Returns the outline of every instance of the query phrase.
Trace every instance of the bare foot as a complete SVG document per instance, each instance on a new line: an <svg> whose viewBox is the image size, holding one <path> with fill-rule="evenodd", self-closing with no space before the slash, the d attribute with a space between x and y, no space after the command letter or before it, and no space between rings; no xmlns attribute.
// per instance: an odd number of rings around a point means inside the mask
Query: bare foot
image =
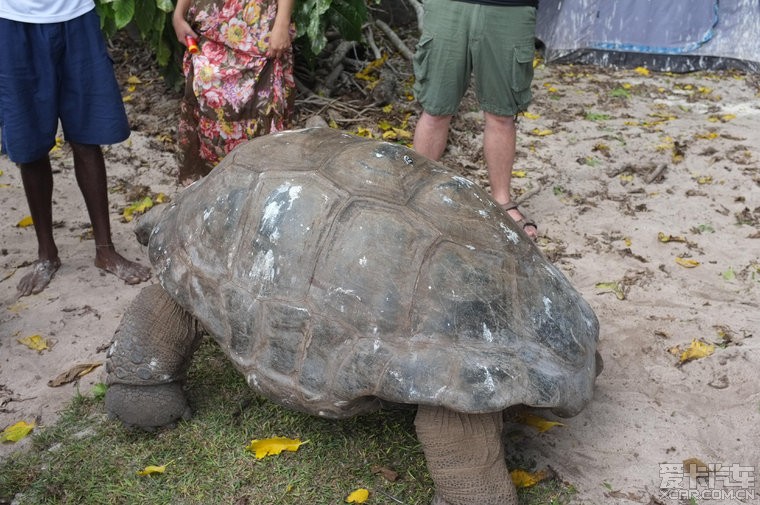
<svg viewBox="0 0 760 505"><path fill-rule="evenodd" d="M95 260L95 266L105 271L113 274L125 281L126 284L131 285L138 284L147 280L151 277L151 273L150 268L128 260L115 251L114 246L97 246L97 252Z"/></svg>
<svg viewBox="0 0 760 505"><path fill-rule="evenodd" d="M28 295L40 293L50 282L61 264L60 259L56 258L53 260L39 260L34 263L30 271L23 276L17 287L17 299Z"/></svg>

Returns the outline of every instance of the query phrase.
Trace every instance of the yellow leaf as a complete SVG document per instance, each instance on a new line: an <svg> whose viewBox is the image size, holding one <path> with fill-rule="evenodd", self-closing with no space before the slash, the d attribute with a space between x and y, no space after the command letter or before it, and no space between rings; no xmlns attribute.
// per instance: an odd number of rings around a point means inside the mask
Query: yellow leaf
<svg viewBox="0 0 760 505"><path fill-rule="evenodd" d="M393 110L393 106L392 104L388 104L381 109L384 113L388 114L389 113Z"/></svg>
<svg viewBox="0 0 760 505"><path fill-rule="evenodd" d="M33 221L31 216L26 216L20 220L17 224L16 226L22 228L27 227L33 225Z"/></svg>
<svg viewBox="0 0 760 505"><path fill-rule="evenodd" d="M133 219L135 214L139 214L143 213L149 209L153 206L153 200L148 195L141 200L125 208L123 212L123 218L125 222L131 222Z"/></svg>
<svg viewBox="0 0 760 505"><path fill-rule="evenodd" d="M719 137L719 134L715 132L708 132L706 133L700 133L695 135L696 138L703 139L712 140Z"/></svg>
<svg viewBox="0 0 760 505"><path fill-rule="evenodd" d="M259 440L252 440L246 449L254 454L258 460L270 455L277 455L284 451L288 451L295 452L303 444L308 442L302 442L297 439L291 439L280 437L276 437L272 438Z"/></svg>
<svg viewBox="0 0 760 505"><path fill-rule="evenodd" d="M540 432L545 432L556 426L564 426L564 424L558 422L552 421L547 420L539 416L532 414L521 414L518 418L518 422L525 425L531 426L535 428Z"/></svg>
<svg viewBox="0 0 760 505"><path fill-rule="evenodd" d="M18 342L24 345L33 350L40 352L49 349L48 342L40 334L35 334L23 338L17 339Z"/></svg>
<svg viewBox="0 0 760 505"><path fill-rule="evenodd" d="M166 194L162 193L158 193L155 199L156 203L164 203L170 201L170 199Z"/></svg>
<svg viewBox="0 0 760 505"><path fill-rule="evenodd" d="M331 119L328 124L330 128L337 129L338 129L338 125L336 121L333 119Z"/></svg>
<svg viewBox="0 0 760 505"><path fill-rule="evenodd" d="M58 387L76 380L91 372L103 364L98 362L96 363L83 363L74 365L66 371L60 374L54 378L48 381L48 387Z"/></svg>
<svg viewBox="0 0 760 505"><path fill-rule="evenodd" d="M529 112L523 112L522 114L525 118L534 120L540 118L540 115L531 113Z"/></svg>
<svg viewBox="0 0 760 505"><path fill-rule="evenodd" d="M600 282L595 285L596 289L602 290L604 292L610 292L614 293L619 300L625 300L625 293L620 283L614 281L612 282Z"/></svg>
<svg viewBox="0 0 760 505"><path fill-rule="evenodd" d="M524 178L527 176L527 172L523 170L513 170L512 173L512 177L519 178Z"/></svg>
<svg viewBox="0 0 760 505"><path fill-rule="evenodd" d="M703 358L709 356L715 351L715 346L696 339L693 339L689 347L684 351L681 354L679 362L682 364L688 361Z"/></svg>
<svg viewBox="0 0 760 505"><path fill-rule="evenodd" d="M379 120L377 124L378 128L384 131L391 130L392 126L390 122L386 120Z"/></svg>
<svg viewBox="0 0 760 505"><path fill-rule="evenodd" d="M357 135L362 137L369 138L373 138L372 132L370 129L362 127L358 127L357 130Z"/></svg>
<svg viewBox="0 0 760 505"><path fill-rule="evenodd" d="M520 469L516 469L509 472L513 482L517 488L525 488L533 486L548 477L548 472L544 471L541 471L533 473Z"/></svg>
<svg viewBox="0 0 760 505"><path fill-rule="evenodd" d="M364 503L368 499L369 495L369 491L363 488L359 488L351 493L346 497L345 502L350 503Z"/></svg>
<svg viewBox="0 0 760 505"><path fill-rule="evenodd" d="M133 100L133 95L129 94L130 95L127 95L122 98L123 102L127 103Z"/></svg>
<svg viewBox="0 0 760 505"><path fill-rule="evenodd" d="M34 429L35 425L34 423L28 423L21 421L4 429L0 434L0 442L17 442L24 438Z"/></svg>
<svg viewBox="0 0 760 505"><path fill-rule="evenodd" d="M389 131L385 131L382 135L382 139L387 140L393 140L397 138L397 136L395 132L391 130Z"/></svg>
<svg viewBox="0 0 760 505"><path fill-rule="evenodd" d="M413 136L412 133L404 129L393 127L393 131L398 139L412 139Z"/></svg>
<svg viewBox="0 0 760 505"><path fill-rule="evenodd" d="M154 474L163 474L165 471L167 466L172 463L168 463L165 465L158 466L150 465L147 466L142 470L137 471L137 475L146 476Z"/></svg>
<svg viewBox="0 0 760 505"><path fill-rule="evenodd" d="M683 237L679 236L667 235L663 232L659 232L658 235L658 240L663 243L673 242L677 242L684 243L688 241Z"/></svg>
<svg viewBox="0 0 760 505"><path fill-rule="evenodd" d="M636 67L634 70L637 74L645 76L649 76L650 75L650 71L646 68L642 67Z"/></svg>
<svg viewBox="0 0 760 505"><path fill-rule="evenodd" d="M686 268L692 268L697 267L700 263L696 260L688 258L676 257L675 260L676 263Z"/></svg>
<svg viewBox="0 0 760 505"><path fill-rule="evenodd" d="M142 84L142 81L137 77L133 75L130 75L127 80L127 83L133 85Z"/></svg>
<svg viewBox="0 0 760 505"><path fill-rule="evenodd" d="M700 177L696 177L696 179L697 183L701 185L710 184L714 181L713 180L712 176L698 176Z"/></svg>
<svg viewBox="0 0 760 505"><path fill-rule="evenodd" d="M541 130L537 128L533 130L532 129L531 134L537 136L546 136L554 134L551 130L547 129L545 129Z"/></svg>

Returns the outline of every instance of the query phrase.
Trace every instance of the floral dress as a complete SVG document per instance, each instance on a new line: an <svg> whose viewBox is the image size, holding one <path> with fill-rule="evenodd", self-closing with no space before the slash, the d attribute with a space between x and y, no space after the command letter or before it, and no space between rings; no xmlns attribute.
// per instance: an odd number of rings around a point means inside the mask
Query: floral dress
<svg viewBox="0 0 760 505"><path fill-rule="evenodd" d="M270 32L277 10L277 0L195 0L188 12L188 21L199 36L199 52L195 54L185 53L183 68L186 78L185 94L181 102L178 132L179 182L185 185L206 175L233 148L251 138L289 128L291 120L294 96L293 59L292 49L279 58L266 58ZM295 32L291 24L291 41Z"/></svg>

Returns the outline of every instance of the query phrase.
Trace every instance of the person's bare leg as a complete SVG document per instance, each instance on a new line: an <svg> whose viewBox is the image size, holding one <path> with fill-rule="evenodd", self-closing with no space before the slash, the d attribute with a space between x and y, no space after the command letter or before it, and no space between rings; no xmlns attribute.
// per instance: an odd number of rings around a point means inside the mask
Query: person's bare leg
<svg viewBox="0 0 760 505"><path fill-rule="evenodd" d="M449 126L452 116L434 116L423 111L418 121L414 134L413 149L419 153L433 160L439 161L445 149L447 142Z"/></svg>
<svg viewBox="0 0 760 505"><path fill-rule="evenodd" d="M52 204L53 178L49 158L45 157L32 163L20 163L19 167L38 243L38 259L34 264L29 272L24 275L17 286L17 298L41 292L50 282L61 264L58 255L58 250L54 241L53 234Z"/></svg>
<svg viewBox="0 0 760 505"><path fill-rule="evenodd" d="M511 180L516 151L516 129L514 117L508 116L499 116L485 112L484 142L484 154L488 171L492 197L495 201L503 206L511 201ZM537 237L537 229L533 226L525 226L524 230L534 241ZM524 218L518 209L512 209L507 212L516 222Z"/></svg>
<svg viewBox="0 0 760 505"><path fill-rule="evenodd" d="M151 278L150 269L137 263L127 260L116 251L111 238L110 218L108 212L107 182L104 158L100 146L83 144L71 143L74 156L75 173L77 182L84 197L89 216L92 223L96 246L95 266L115 275L129 284L137 284Z"/></svg>

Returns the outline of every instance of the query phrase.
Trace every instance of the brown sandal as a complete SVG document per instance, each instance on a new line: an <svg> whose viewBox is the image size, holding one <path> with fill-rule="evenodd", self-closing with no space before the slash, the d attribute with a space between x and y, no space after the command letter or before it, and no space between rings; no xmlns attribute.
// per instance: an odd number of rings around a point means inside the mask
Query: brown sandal
<svg viewBox="0 0 760 505"><path fill-rule="evenodd" d="M516 224L524 230L528 227L532 227L536 229L536 237L531 237L532 240L536 241L538 233L538 227L535 222L531 219L521 210L519 208L517 203L511 201L500 205L502 209L507 212L511 210L516 210L523 216L522 219L515 220Z"/></svg>

